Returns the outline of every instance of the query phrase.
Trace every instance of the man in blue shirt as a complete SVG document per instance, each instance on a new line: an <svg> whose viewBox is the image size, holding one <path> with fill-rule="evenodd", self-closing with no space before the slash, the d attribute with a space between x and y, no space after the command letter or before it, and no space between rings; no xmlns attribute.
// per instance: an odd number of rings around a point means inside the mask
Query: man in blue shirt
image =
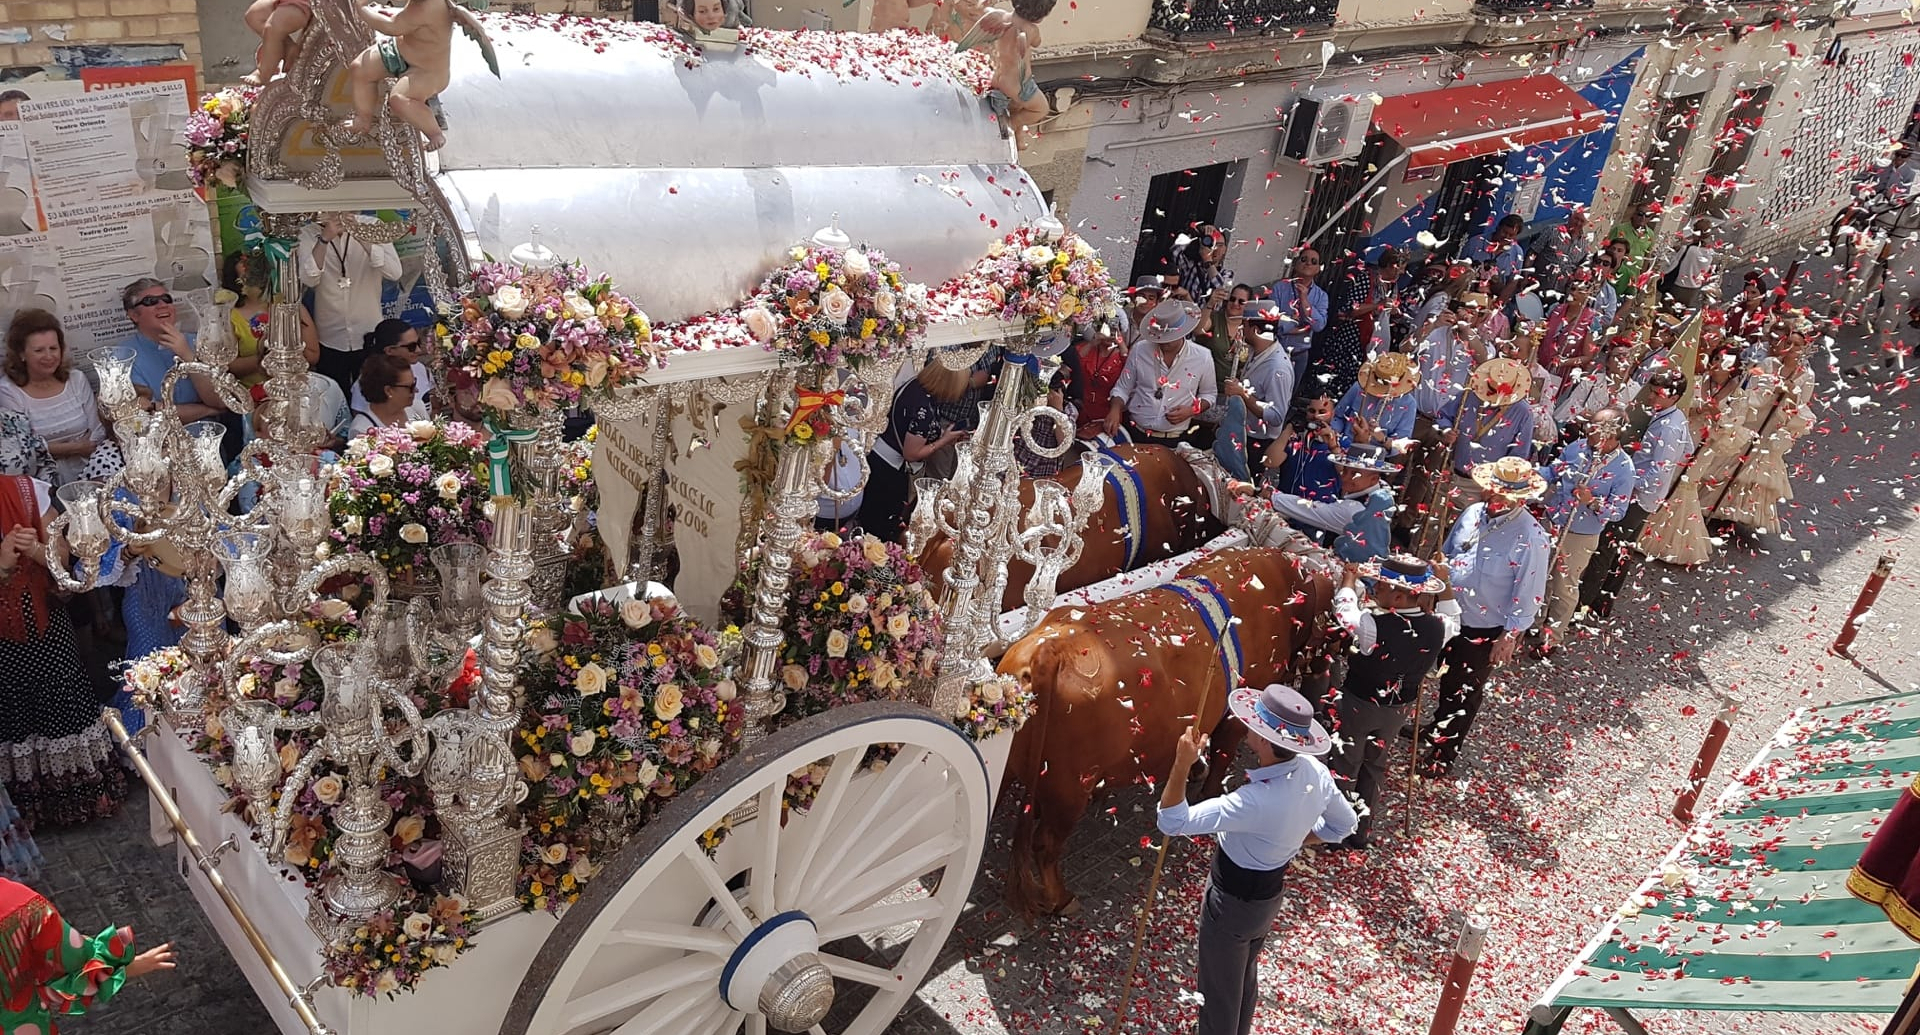
<svg viewBox="0 0 1920 1035"><path fill-rule="evenodd" d="M1495 297L1503 304L1510 298L1517 283L1517 278L1525 263L1525 252L1516 241L1525 226L1525 219L1517 214L1509 214L1501 219L1490 234L1480 234L1469 240L1461 253L1461 259L1471 263L1483 274L1492 277Z"/></svg>
<svg viewBox="0 0 1920 1035"><path fill-rule="evenodd" d="M1314 282L1322 270L1320 252L1309 245L1299 250L1292 262L1288 277L1272 284L1272 300L1278 309L1277 326L1279 340L1295 368L1295 374L1303 372L1313 336L1325 329L1328 321L1330 300L1326 292Z"/></svg>
<svg viewBox="0 0 1920 1035"><path fill-rule="evenodd" d="M1308 499L1276 490L1269 499L1275 511L1305 533L1325 542L1330 535L1333 550L1340 559L1353 564L1387 557L1391 544L1391 521L1396 505L1392 489L1381 480L1401 469L1390 461L1380 446L1355 443L1343 454L1332 455L1331 462L1339 471L1341 497L1335 501ZM1239 493L1252 487L1230 480L1229 488Z"/></svg>
<svg viewBox="0 0 1920 1035"><path fill-rule="evenodd" d="M1621 518L1609 525L1596 555L1594 574L1587 579L1582 595L1597 617L1607 617L1633 566L1632 546L1637 542L1650 516L1662 507L1695 447L1685 413L1677 405L1686 390L1686 377L1677 369L1669 367L1655 371L1648 380L1647 405L1653 416L1632 455L1637 480L1632 500Z"/></svg>
<svg viewBox="0 0 1920 1035"><path fill-rule="evenodd" d="M1625 516L1637 483L1634 465L1620 445L1625 414L1612 407L1600 409L1591 416L1585 438L1569 445L1545 473L1552 488L1546 500L1551 523L1561 537L1549 579L1545 612L1531 633L1539 640L1541 656L1547 656L1556 645L1555 639L1566 636L1566 627L1576 608L1580 579L1599 544L1605 527Z"/></svg>
<svg viewBox="0 0 1920 1035"><path fill-rule="evenodd" d="M1194 727L1181 738L1160 801L1156 825L1165 835L1216 835L1216 848L1198 932L1198 984L1202 998L1197 1035L1246 1035L1258 1003L1257 970L1259 955L1282 902L1285 869L1305 844L1338 843L1355 833L1358 817L1319 758L1332 747L1327 731L1314 721L1311 705L1293 689L1276 683L1259 692L1243 686L1228 694L1228 707L1254 736L1248 740L1259 766L1248 772L1248 782L1228 794L1189 806L1184 797L1188 776L1208 739Z"/></svg>
<svg viewBox="0 0 1920 1035"><path fill-rule="evenodd" d="M143 277L123 289L123 306L136 332L121 343L136 350L132 378L142 397L156 400L174 363L195 360L194 335L179 330L174 298L163 281ZM219 397L212 382L197 373L177 380L172 397L181 423L219 418L228 412L218 402Z"/></svg>
<svg viewBox="0 0 1920 1035"><path fill-rule="evenodd" d="M1420 373L1408 353L1390 352L1373 357L1362 366L1355 384L1349 388L1335 408L1333 427L1343 440L1379 445L1393 452L1403 452L1413 440L1418 403L1412 394L1420 381Z"/></svg>
<svg viewBox="0 0 1920 1035"><path fill-rule="evenodd" d="M1441 680L1433 724L1425 730L1421 770L1432 778L1447 774L1484 700L1485 685L1495 668L1511 657L1522 635L1531 627L1542 605L1552 548L1551 539L1523 504L1544 494L1547 483L1528 460L1513 455L1476 467L1473 478L1482 490L1482 500L1466 508L1443 545L1453 593L1461 608L1460 631L1443 650L1442 661L1446 668Z"/></svg>

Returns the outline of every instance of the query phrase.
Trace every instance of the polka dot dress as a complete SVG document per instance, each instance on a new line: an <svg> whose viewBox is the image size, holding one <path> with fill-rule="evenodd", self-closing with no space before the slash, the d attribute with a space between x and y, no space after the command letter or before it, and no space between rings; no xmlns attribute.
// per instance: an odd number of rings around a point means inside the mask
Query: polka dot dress
<svg viewBox="0 0 1920 1035"><path fill-rule="evenodd" d="M70 825L112 814L128 794L127 774L100 716L100 703L78 657L71 624L64 608L55 603L49 609L45 631L19 642L0 638L0 775L10 796L29 827ZM26 612L25 628L31 630L39 619L31 593L0 588L0 607L17 607Z"/></svg>

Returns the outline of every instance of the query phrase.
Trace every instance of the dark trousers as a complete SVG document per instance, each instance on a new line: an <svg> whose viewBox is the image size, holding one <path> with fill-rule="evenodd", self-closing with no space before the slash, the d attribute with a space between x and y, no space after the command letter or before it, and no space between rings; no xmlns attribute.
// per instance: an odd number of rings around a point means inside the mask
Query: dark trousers
<svg viewBox="0 0 1920 1035"><path fill-rule="evenodd" d="M1185 432L1178 434L1150 431L1142 428L1129 419L1124 421L1124 426L1132 443L1137 444L1151 444L1171 447L1184 442L1211 449L1215 426L1202 424L1198 421L1192 421ZM1204 429L1206 444L1201 446L1201 438Z"/></svg>
<svg viewBox="0 0 1920 1035"><path fill-rule="evenodd" d="M1222 857L1217 849L1212 873L1207 887L1198 935L1198 986L1204 1000L1199 1013L1198 1035L1248 1035L1258 1002L1258 959L1283 899L1283 890L1258 900L1244 899L1222 890Z"/></svg>
<svg viewBox="0 0 1920 1035"><path fill-rule="evenodd" d="M871 451L868 456L869 475L856 521L862 530L886 541L898 543L904 540L906 521L908 517L908 497L912 490L912 476Z"/></svg>
<svg viewBox="0 0 1920 1035"><path fill-rule="evenodd" d="M1363 697L1342 693L1334 708L1337 723L1335 749L1328 760L1328 767L1339 779L1350 800L1354 802L1359 821L1357 833L1363 837L1367 835L1376 812L1379 789L1385 778L1389 746L1407 720L1408 707L1384 705Z"/></svg>
<svg viewBox="0 0 1920 1035"><path fill-rule="evenodd" d="M1491 673L1491 655L1495 645L1506 632L1505 628L1463 627L1442 652L1441 662L1444 666L1440 681L1434 720L1423 732L1423 759L1426 766L1444 771L1451 766L1483 703L1486 683Z"/></svg>
<svg viewBox="0 0 1920 1035"><path fill-rule="evenodd" d="M1604 617L1610 614L1613 603L1639 559L1631 547L1636 542L1651 515L1637 501L1630 504L1623 518L1607 526L1594 556L1587 566L1581 583L1580 602L1594 615Z"/></svg>
<svg viewBox="0 0 1920 1035"><path fill-rule="evenodd" d="M340 387L343 394L350 399L352 386L357 379L367 352L363 349L349 352L333 349L323 345L314 368L317 372L334 380Z"/></svg>

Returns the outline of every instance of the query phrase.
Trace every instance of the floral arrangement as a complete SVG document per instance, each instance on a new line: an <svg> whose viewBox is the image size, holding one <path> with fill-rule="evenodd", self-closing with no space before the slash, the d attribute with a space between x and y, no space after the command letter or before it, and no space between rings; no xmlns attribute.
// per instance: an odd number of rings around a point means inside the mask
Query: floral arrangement
<svg viewBox="0 0 1920 1035"><path fill-rule="evenodd" d="M177 646L159 649L125 663L121 669L122 681L134 700L147 703L151 707L159 707L162 695L176 689L181 678L193 670L183 649Z"/></svg>
<svg viewBox="0 0 1920 1035"><path fill-rule="evenodd" d="M744 715L731 680L725 678L717 637L686 616L670 597L620 602L583 601L577 613L539 619L527 631L529 658L522 672L528 706L515 746L519 768L532 789L521 811L527 820L521 883L522 900L531 908L557 911L575 899L593 872L595 859L619 847L638 824L730 754L743 729Z"/></svg>
<svg viewBox="0 0 1920 1035"><path fill-rule="evenodd" d="M996 675L973 683L953 720L963 734L976 741L983 741L1001 733L1015 732L1032 716L1035 699L1033 692L1022 687L1018 680L1010 676Z"/></svg>
<svg viewBox="0 0 1920 1035"><path fill-rule="evenodd" d="M918 564L900 547L867 534L845 539L831 532L810 534L802 539L789 586L779 679L790 696L783 718L801 718L840 704L900 697L915 681L933 676L942 639L941 615ZM735 622L744 621L747 596L758 572L758 561L751 564L722 602L722 614Z"/></svg>
<svg viewBox="0 0 1920 1035"><path fill-rule="evenodd" d="M491 528L483 516L488 490L484 434L464 424L416 421L404 426L374 427L348 444L344 457L333 469L329 495L333 542L350 552L370 553L394 578L403 578L427 563L427 551L442 543L484 540Z"/></svg>
<svg viewBox="0 0 1920 1035"><path fill-rule="evenodd" d="M609 278L592 274L579 262L564 262L550 269L530 269L498 262L478 265L443 341L448 366L455 377L478 387L479 403L500 421L528 410L553 413L609 393L634 379L655 361L648 318L629 298L614 289Z"/></svg>
<svg viewBox="0 0 1920 1035"><path fill-rule="evenodd" d="M333 983L363 997L392 996L411 990L430 969L447 966L470 947L478 920L460 897L425 894L407 897L370 917L349 934L331 941L323 950L326 974Z"/></svg>
<svg viewBox="0 0 1920 1035"><path fill-rule="evenodd" d="M805 243L790 250L790 263L773 270L761 287L761 299L743 308L741 319L755 339L775 346L782 355L801 363L832 367L886 359L905 351L924 335L927 324L924 286L905 283L899 266L877 250L839 249Z"/></svg>
<svg viewBox="0 0 1920 1035"><path fill-rule="evenodd" d="M260 87L235 86L207 95L190 115L184 135L191 179L197 188L216 184L231 188L238 187L246 165L251 105L259 93Z"/></svg>
<svg viewBox="0 0 1920 1035"><path fill-rule="evenodd" d="M1051 241L1029 224L989 246L987 254L967 276L976 279L997 308L996 316L1003 321L1023 323L1031 334L1066 326L1087 327L1113 310L1115 295L1109 273L1093 248L1081 237L1067 230Z"/></svg>

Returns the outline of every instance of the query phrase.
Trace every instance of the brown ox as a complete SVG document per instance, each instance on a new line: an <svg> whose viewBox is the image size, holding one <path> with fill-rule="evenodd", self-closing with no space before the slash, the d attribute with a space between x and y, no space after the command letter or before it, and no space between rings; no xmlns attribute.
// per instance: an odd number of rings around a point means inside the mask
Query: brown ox
<svg viewBox="0 0 1920 1035"><path fill-rule="evenodd" d="M1142 488L1141 510L1147 530L1134 567L1153 563L1200 547L1226 529L1211 511L1209 490L1191 465L1168 447L1120 445L1112 451L1129 462L1140 477ZM1055 588L1061 592L1092 585L1130 569L1122 506L1110 480L1100 512L1090 519L1082 535L1083 551L1077 562L1058 577ZM936 597L942 592L945 570L951 562L951 541L938 533L922 551L921 562ZM1024 606L1024 591L1033 574L1031 566L1016 559L1009 563L1001 610L1008 611ZM1071 492L1078 483L1083 468L1076 466L1062 470L1056 479ZM1031 479L1021 480L1022 510L1033 502Z"/></svg>
<svg viewBox="0 0 1920 1035"><path fill-rule="evenodd" d="M1006 786L1023 785L1029 803L1016 820L1007 893L1010 906L1028 917L1040 913L1072 914L1078 905L1062 879L1060 863L1067 839L1099 790L1167 774L1177 740L1199 713L1202 731L1212 731L1225 714L1226 680L1215 642L1193 606L1171 589L1160 587L1096 606L1055 610L1035 631L1012 646L999 662L999 672L1015 677L1036 694L1036 716L1016 735ZM1309 663L1321 668L1333 584L1320 560L1304 555L1297 539L1288 549L1228 549L1186 567L1180 578L1206 577L1231 604L1243 660L1242 684L1258 687L1281 681L1298 686ZM1245 728L1229 721L1212 743L1209 783L1216 791Z"/></svg>

